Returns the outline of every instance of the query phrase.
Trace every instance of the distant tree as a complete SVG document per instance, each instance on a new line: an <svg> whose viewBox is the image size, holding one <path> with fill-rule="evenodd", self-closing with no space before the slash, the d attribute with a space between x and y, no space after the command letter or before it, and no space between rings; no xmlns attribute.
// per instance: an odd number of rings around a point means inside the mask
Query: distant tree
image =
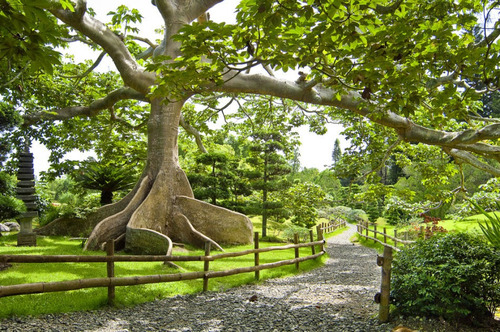
<svg viewBox="0 0 500 332"><path fill-rule="evenodd" d="M293 150L293 158L291 161L291 166L292 170L291 171L292 173L296 173L299 172L301 164L300 163L300 154L298 146Z"/></svg>
<svg viewBox="0 0 500 332"><path fill-rule="evenodd" d="M216 152L206 153L201 154L196 157L196 162L198 165L196 172L192 172L188 173L188 178L192 186L194 195L197 199L208 200L214 205L219 205L221 199L226 199L231 197L231 188L235 179L235 174L231 171L230 158L227 154Z"/></svg>
<svg viewBox="0 0 500 332"><path fill-rule="evenodd" d="M326 195L319 185L307 182L303 183L298 183L292 186L285 194L285 205L291 212L292 215L291 222L301 227L310 228L317 224L318 212L317 208L324 204L324 199Z"/></svg>
<svg viewBox="0 0 500 332"><path fill-rule="evenodd" d="M261 131L251 135L253 141L250 147L250 157L246 159L248 163L254 167L255 171L251 183L254 189L260 191L262 194L260 212L262 216L262 237L267 236L267 217L273 214L273 210L277 210L282 207L282 203L269 201L268 196L270 192L288 189L289 184L284 175L291 173L291 168L287 162L283 152L287 149L287 143L286 138L281 132Z"/></svg>
<svg viewBox="0 0 500 332"><path fill-rule="evenodd" d="M335 141L334 148L332 152L332 159L334 164L335 164L339 161L342 156L342 150L341 152L340 142L338 138Z"/></svg>

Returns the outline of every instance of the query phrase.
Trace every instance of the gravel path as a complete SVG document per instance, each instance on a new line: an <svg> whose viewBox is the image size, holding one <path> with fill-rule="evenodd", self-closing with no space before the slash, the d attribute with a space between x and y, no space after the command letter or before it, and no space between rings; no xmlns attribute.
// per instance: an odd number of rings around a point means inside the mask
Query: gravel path
<svg viewBox="0 0 500 332"><path fill-rule="evenodd" d="M328 239L327 250L330 256L324 266L303 274L286 278L269 280L257 285L248 285L227 290L223 292L210 292L192 295L174 297L123 309L102 309L98 311L51 315L44 315L36 318L20 317L7 319L0 322L0 331L252 331L391 331L397 323L379 324L376 318L378 307L373 301L373 296L379 289L381 272L376 263L376 252L371 249L350 243L349 238L355 233L355 225L340 235Z"/></svg>

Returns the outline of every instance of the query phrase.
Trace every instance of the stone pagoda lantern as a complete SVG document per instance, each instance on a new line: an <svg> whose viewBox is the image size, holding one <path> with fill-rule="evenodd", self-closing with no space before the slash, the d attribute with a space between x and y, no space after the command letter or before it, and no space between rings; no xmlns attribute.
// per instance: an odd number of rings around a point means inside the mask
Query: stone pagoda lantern
<svg viewBox="0 0 500 332"><path fill-rule="evenodd" d="M17 244L19 246L36 246L36 235L33 231L32 226L32 220L38 216L36 202L33 161L33 154L29 152L29 147L26 146L25 150L19 154L19 170L17 176L18 182L16 191L17 193L17 198L23 201L26 205L27 211L19 216L18 219L20 226L20 232L18 233Z"/></svg>

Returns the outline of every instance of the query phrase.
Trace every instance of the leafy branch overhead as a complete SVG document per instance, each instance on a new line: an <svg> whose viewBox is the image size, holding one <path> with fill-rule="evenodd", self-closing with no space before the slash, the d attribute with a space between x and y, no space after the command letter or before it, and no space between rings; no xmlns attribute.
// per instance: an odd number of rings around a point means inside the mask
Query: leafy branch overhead
<svg viewBox="0 0 500 332"><path fill-rule="evenodd" d="M6 0L0 10L1 56L0 69L7 79L0 89L3 99L22 113L25 121L24 133L50 143L61 157L82 130L89 139L78 140L84 151L96 146L103 154L126 150L115 141L137 147L127 158L144 166L144 171L132 192L119 202L103 208L103 220L90 237L86 247L95 249L110 239L125 238L127 245L132 251L139 236L155 236L171 246L172 240L196 244L224 242L250 242L253 234L247 217L195 200L190 185L178 161L178 132L181 125L193 136L201 150L205 150L201 133L209 130L207 123L221 114L226 121L235 120L237 126L258 129L259 123L241 97L262 96L257 103L268 103L270 112L280 131L291 132L293 127L309 122L315 132L322 132L327 122L341 122L359 143L356 148L378 152L370 162L374 169L391 156L383 149L400 152L418 143L433 146L453 158L454 164L466 163L500 177L500 121L483 109L483 95L491 96L500 86L498 65L500 28L495 20L498 3L494 1L460 0L389 1L377 0L344 1L340 0L240 0L237 8L235 25L212 21L206 13L216 5L225 6L222 0L162 0L137 2L138 10L126 8L119 3L109 14L111 22L101 22L86 1L48 0ZM64 64L59 74L55 67L63 61L53 47L66 45L71 40L80 41L112 60L119 74L88 73L100 60L83 65ZM158 10L161 17L158 22L159 40L153 42L141 35L139 23L153 18L143 17L146 6ZM240 112L234 116L227 114L223 97L241 103ZM200 111L186 103L191 98L204 98L210 107ZM214 220L225 220L239 230L232 234L222 231ZM146 145L148 154L137 161L130 157ZM57 127L66 129L67 137L58 142ZM61 78L50 89L52 72ZM282 114L273 104L283 104ZM43 91L56 96L48 100Z"/></svg>

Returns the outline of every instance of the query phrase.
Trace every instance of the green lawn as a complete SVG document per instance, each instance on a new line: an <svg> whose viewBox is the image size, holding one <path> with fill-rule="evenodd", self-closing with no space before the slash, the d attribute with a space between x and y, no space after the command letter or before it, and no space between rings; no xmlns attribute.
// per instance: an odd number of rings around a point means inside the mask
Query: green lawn
<svg viewBox="0 0 500 332"><path fill-rule="evenodd" d="M480 214L472 216L459 220L443 220L439 221L437 226L441 226L449 232L466 232L480 235L482 234L478 222L483 221L487 218L483 215ZM384 227L386 228L387 234L393 236L395 228L400 235L401 234L409 230L416 230L420 226L425 226L425 224L401 226L395 226L387 224L384 218L379 218L376 223L377 225L377 230L382 232ZM358 241L360 244L377 249L377 251L382 252L384 247L380 244L368 239L363 238L357 235L355 241ZM377 238L383 241L383 235L378 234ZM388 239L388 244L395 245L392 240ZM369 231L369 236L373 237L373 233ZM371 225L369 229L374 229ZM398 235L398 239L403 237ZM500 212L495 212L499 215L500 215Z"/></svg>
<svg viewBox="0 0 500 332"><path fill-rule="evenodd" d="M74 291L15 296L0 298L0 318L16 315L36 315L44 313L67 312L97 309L107 304L107 288L91 288ZM106 263L50 263L42 264L25 264L15 264L10 268L0 272L0 285L8 285L24 283L57 281L106 277ZM116 307L128 306L180 294L189 294L202 291L203 283L202 279L168 283L120 287L116 287ZM64 237L38 237L37 247L16 247L16 235L0 236L0 254L65 255L103 255L103 252L82 252L81 241L74 241ZM179 262L182 271L160 263L118 262L114 264L116 277L177 273L203 270L203 262ZM255 282L253 273L245 273L226 277L210 279L209 290L218 291L244 284ZM210 262L210 270L225 270L254 265L254 254ZM260 253L260 264L294 258L294 249ZM294 265L260 271L260 280L297 274ZM300 272L305 271L321 266L326 259L326 255L319 259L307 261L300 264ZM174 255L203 255L204 251L189 247L174 249ZM253 245L224 247L227 252L235 252L253 248ZM300 248L300 256L311 255L311 248ZM276 243L260 242L260 248L281 245Z"/></svg>

